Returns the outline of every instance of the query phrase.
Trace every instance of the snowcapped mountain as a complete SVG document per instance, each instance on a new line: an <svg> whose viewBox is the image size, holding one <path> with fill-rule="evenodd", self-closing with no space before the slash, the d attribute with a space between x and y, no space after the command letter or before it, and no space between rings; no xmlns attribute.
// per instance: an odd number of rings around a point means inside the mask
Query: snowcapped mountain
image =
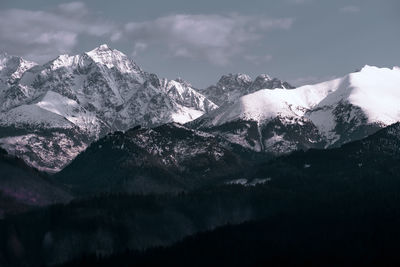
<svg viewBox="0 0 400 267"><path fill-rule="evenodd" d="M360 139L370 134L383 127L400 121L400 68L394 66L392 69L386 68L380 68L367 65L358 72L352 73L344 77L332 81L333 86L327 96L305 114L305 117L312 121L318 128L322 134L327 139L328 144L337 146L356 139Z"/></svg>
<svg viewBox="0 0 400 267"><path fill-rule="evenodd" d="M0 144L12 154L18 155L32 165L46 171L58 171L91 143L111 131L126 130L137 125L154 126L169 122L177 122L184 123L199 117L218 107L196 91L187 83L181 80L171 81L160 79L154 74L145 72L124 54L103 44L89 52L74 56L62 55L43 65L37 65L16 57L2 56L0 71L2 85L0 91Z"/></svg>
<svg viewBox="0 0 400 267"><path fill-rule="evenodd" d="M171 80L163 79L161 81L161 87L164 88L169 96L175 100L178 103L184 106L191 106L204 113L207 113L219 107L203 95L198 92L198 90L193 88L192 85L182 79L179 78L175 80Z"/></svg>
<svg viewBox="0 0 400 267"><path fill-rule="evenodd" d="M360 72L352 73L341 78L319 84L303 86L293 90L281 89L270 90L264 89L241 97L231 104L223 106L188 124L192 127L220 135L231 141L253 149L257 151L267 151L279 154L299 149L305 149L315 147L320 148L332 146L337 146L350 141L363 138L381 128L396 122L400 120L400 86L400 69L396 67L392 69L365 66Z"/></svg>
<svg viewBox="0 0 400 267"><path fill-rule="evenodd" d="M209 87L205 89L201 90L201 93L208 97L211 100L218 105L221 106L232 103L242 96L246 95L250 93L255 92L262 89L273 89L278 88L289 89L293 89L294 87L287 83L280 80L276 78L271 78L265 74L260 75L253 81L249 75L243 74L230 74L226 75L223 75L217 83L217 84Z"/></svg>
<svg viewBox="0 0 400 267"><path fill-rule="evenodd" d="M91 51L74 56L62 55L44 65L40 65L6 54L0 54L0 145L10 153L24 159L30 165L49 172L58 172L90 144L110 132L127 130L138 125L154 127L167 123L175 122L219 136L228 141L253 150L279 154L301 149L331 147L364 137L400 119L400 89L400 68L387 69L365 66L362 70L331 81L294 88L288 83L264 74L253 79L244 74L230 74L222 76L216 85L200 90L181 79L171 80L158 78L156 74L145 72L133 61L120 51L101 45Z"/></svg>

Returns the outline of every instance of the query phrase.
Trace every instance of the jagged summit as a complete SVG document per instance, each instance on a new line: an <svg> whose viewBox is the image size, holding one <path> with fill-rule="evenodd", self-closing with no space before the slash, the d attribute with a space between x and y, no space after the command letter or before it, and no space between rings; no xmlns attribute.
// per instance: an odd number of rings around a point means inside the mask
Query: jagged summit
<svg viewBox="0 0 400 267"><path fill-rule="evenodd" d="M105 66L108 68L116 68L123 73L136 72L140 72L141 70L128 56L118 50L109 48L109 45L103 44L98 47L85 53L96 62Z"/></svg>
<svg viewBox="0 0 400 267"><path fill-rule="evenodd" d="M257 76L255 80L255 81L258 80L264 80L268 81L272 79L268 74L261 74Z"/></svg>
<svg viewBox="0 0 400 267"><path fill-rule="evenodd" d="M273 89L277 88L290 89L295 88L288 83L280 80L276 78L271 79L270 75L262 74L256 77L255 81L248 75L239 73L237 74L231 74L223 75L219 80L216 85L211 86L203 90L202 89L202 93L212 100L212 101L220 106L233 103L236 100L242 96L263 89Z"/></svg>
<svg viewBox="0 0 400 267"><path fill-rule="evenodd" d="M37 65L37 63L30 61L24 59L20 57L9 55L5 52L0 54L0 92L6 90L13 84L21 78L24 72L33 67ZM1 95L0 98L1 100Z"/></svg>
<svg viewBox="0 0 400 267"><path fill-rule="evenodd" d="M173 80L161 79L161 88L163 88L171 98L172 98L178 103L184 106L189 106L196 107L197 110L207 113L213 110L218 108L218 106L203 95L193 88L191 84L180 78Z"/></svg>
<svg viewBox="0 0 400 267"><path fill-rule="evenodd" d="M48 67L54 70L57 69L62 68L73 67L71 66L76 65L79 63L80 59L79 55L73 56L71 56L67 54L64 54L60 55L53 60L43 65L44 68Z"/></svg>
<svg viewBox="0 0 400 267"><path fill-rule="evenodd" d="M257 76L253 83L250 85L248 90L250 94L250 92L254 92L258 90L265 89L274 89L279 88L288 89L292 89L296 88L288 83L289 82L282 81L277 78L272 78L268 75L266 74L262 74L258 76Z"/></svg>
<svg viewBox="0 0 400 267"><path fill-rule="evenodd" d="M223 75L217 83L217 86L221 87L224 90L232 91L233 90L246 88L252 81L251 77L248 75L240 73L236 74L231 73L227 75Z"/></svg>

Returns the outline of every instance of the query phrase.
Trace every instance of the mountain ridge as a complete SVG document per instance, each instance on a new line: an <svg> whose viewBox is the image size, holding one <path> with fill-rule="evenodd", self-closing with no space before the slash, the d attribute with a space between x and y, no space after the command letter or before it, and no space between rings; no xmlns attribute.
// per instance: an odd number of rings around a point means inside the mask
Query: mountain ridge
<svg viewBox="0 0 400 267"><path fill-rule="evenodd" d="M400 82L400 73L398 68L378 68L367 65L358 72L352 73L343 77L313 85L306 85L292 90L282 89L276 89L272 90L264 89L242 96L230 105L223 106L193 121L188 123L189 126L224 137L231 141L259 151L267 150L281 154L283 145L283 152L288 152L300 149L333 147L368 136L377 130L396 122L400 120L400 107L396 103L400 98L400 91L397 86ZM296 139L288 136L292 132L297 134ZM282 127L288 129L282 131Z"/></svg>
<svg viewBox="0 0 400 267"><path fill-rule="evenodd" d="M185 127L175 122L152 128L147 128L138 126L124 132L116 132L109 134L93 143L64 169L53 176L55 180L64 184L74 192L80 195L96 194L104 192L123 192L144 194L155 193L168 193L185 192L212 184L220 184L238 177L243 170L252 165L251 160L255 162L268 157L264 155L258 155L254 152L232 144L207 133Z"/></svg>
<svg viewBox="0 0 400 267"><path fill-rule="evenodd" d="M190 83L179 78L174 80L160 79L157 75L144 71L131 59L121 52L103 44L91 51L72 56L62 55L41 66L14 56L2 55L0 62L0 145L10 153L22 158L32 166L50 172L60 171L90 144L110 132L127 130L138 125L152 128L166 123L177 122L222 138L228 141L259 152L274 153L278 155L301 149L333 147L367 136L379 129L399 120L400 114L396 104L400 96L396 86L400 81L400 68L389 69L366 66L359 71L331 81L295 88L288 83L263 73L254 79L244 73L223 75L216 84L204 89L194 88ZM379 95L377 89L382 90L384 94Z"/></svg>

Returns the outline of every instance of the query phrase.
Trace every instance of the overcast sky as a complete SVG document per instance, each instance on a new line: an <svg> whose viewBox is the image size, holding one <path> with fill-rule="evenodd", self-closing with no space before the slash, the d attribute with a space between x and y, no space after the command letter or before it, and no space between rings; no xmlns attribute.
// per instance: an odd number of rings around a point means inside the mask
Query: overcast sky
<svg viewBox="0 0 400 267"><path fill-rule="evenodd" d="M84 52L104 43L129 55L145 70L171 79L181 77L201 88L215 83L223 73L246 73L253 77L263 73L286 80L298 85L325 80L351 72L367 64L390 67L400 64L400 0L253 0L228 0L224 1L210 0L148 0L144 1L126 0L92 0L75 2L55 0L0 0L0 51L43 63L62 53L75 54Z"/></svg>

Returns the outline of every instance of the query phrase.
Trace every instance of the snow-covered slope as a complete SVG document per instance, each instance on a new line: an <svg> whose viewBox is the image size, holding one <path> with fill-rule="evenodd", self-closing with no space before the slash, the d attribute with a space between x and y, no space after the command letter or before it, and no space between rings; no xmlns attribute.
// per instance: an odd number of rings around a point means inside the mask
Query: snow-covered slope
<svg viewBox="0 0 400 267"><path fill-rule="evenodd" d="M197 118L218 107L184 81L169 81L165 79L159 79L156 75L145 72L134 62L124 54L104 44L88 52L76 56L62 55L40 67L16 57L4 56L0 57L0 108L2 112L0 118L0 143L11 153L26 159L22 152L28 150L35 154L55 154L52 147L44 146L43 142L35 143L31 136L52 142L51 138L37 135L39 131L48 135L53 132L66 131L79 132L80 140L69 136L62 142L69 145L60 149L66 153L60 161L50 163L46 160L26 160L30 163L35 162L34 166L46 170L59 170L71 160L91 142L112 131L128 129L137 125L154 126L170 122L184 123ZM28 138L31 142L21 144L20 140Z"/></svg>
<svg viewBox="0 0 400 267"><path fill-rule="evenodd" d="M361 138L380 128L394 123L400 121L400 70L397 66L392 69L369 66L365 66L361 71L350 74L342 78L337 80L337 84L329 95L304 115L313 122L332 145L339 145L352 140Z"/></svg>
<svg viewBox="0 0 400 267"><path fill-rule="evenodd" d="M360 72L352 73L341 78L314 85L303 86L293 90L281 89L270 90L266 89L257 91L241 97L232 104L222 106L188 125L222 135L229 140L257 150L272 151L278 153L305 148L335 146L354 140L362 138L374 132L378 129L384 127L400 120L400 70L396 66L392 69L365 66Z"/></svg>
<svg viewBox="0 0 400 267"><path fill-rule="evenodd" d="M324 86L306 87L299 88L295 90L277 89L273 90L267 89L260 90L244 96L240 98L232 105L224 106L209 115L212 119L209 125L216 126L236 119L253 120L260 122L280 116L281 117L302 117L307 110L313 106L319 103L322 99L328 95L329 91L328 83L323 85Z"/></svg>

